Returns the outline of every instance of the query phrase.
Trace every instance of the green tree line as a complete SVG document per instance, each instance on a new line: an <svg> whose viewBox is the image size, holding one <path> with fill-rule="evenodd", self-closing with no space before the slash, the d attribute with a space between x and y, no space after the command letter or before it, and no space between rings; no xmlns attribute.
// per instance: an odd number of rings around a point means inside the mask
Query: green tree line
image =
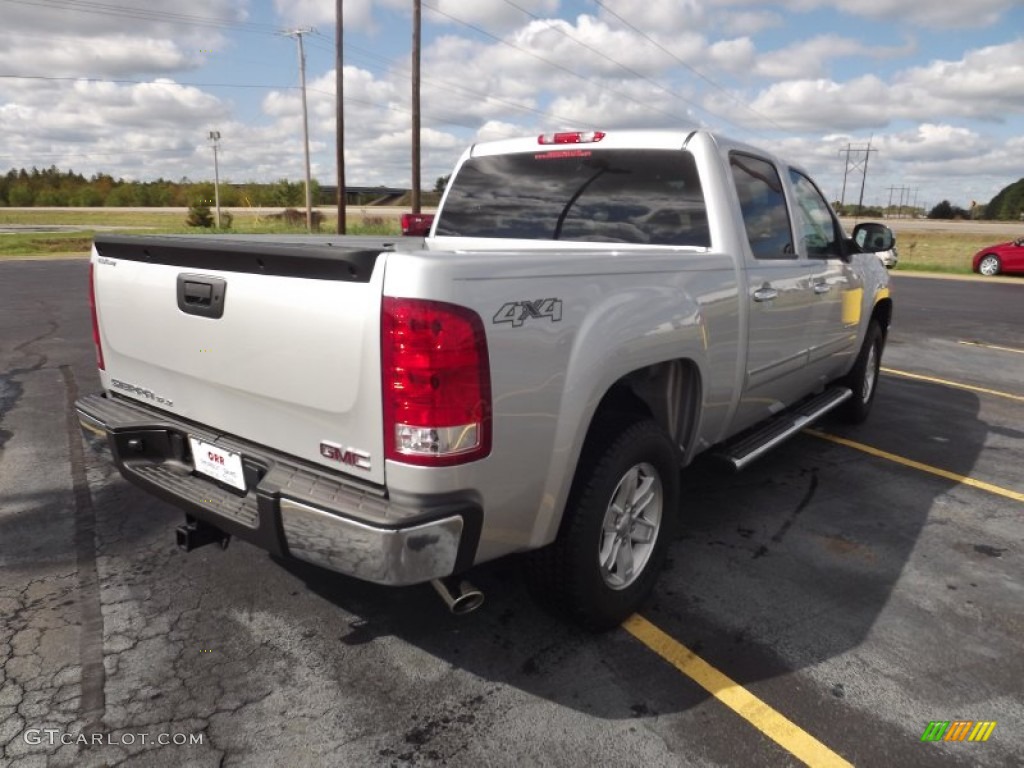
<svg viewBox="0 0 1024 768"><path fill-rule="evenodd" d="M988 219L1009 220L1021 220L1024 215L1024 177L1001 190L985 207L984 218Z"/></svg>
<svg viewBox="0 0 1024 768"><path fill-rule="evenodd" d="M212 182L194 182L186 178L175 181L160 179L153 181L126 181L100 172L88 178L72 170L64 171L52 166L46 169L12 169L0 178L0 207L184 207L203 202L213 205L214 199L214 186ZM300 207L304 205L304 183L282 179L272 183L220 184L220 204L225 207L259 206L278 207ZM318 181L313 180L311 193L315 204L335 202L321 199Z"/></svg>

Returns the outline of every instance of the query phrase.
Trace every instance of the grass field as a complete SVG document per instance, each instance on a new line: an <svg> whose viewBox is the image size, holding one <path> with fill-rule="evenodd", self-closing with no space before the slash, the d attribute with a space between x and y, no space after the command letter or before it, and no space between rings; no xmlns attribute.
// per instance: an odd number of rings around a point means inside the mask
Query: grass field
<svg viewBox="0 0 1024 768"><path fill-rule="evenodd" d="M87 255L93 235L99 230L130 232L141 234L216 234L216 231L186 227L184 222L185 214L179 211L114 211L103 209L40 210L0 208L0 226L82 226L82 231L0 233L0 259L21 258L56 258L71 255ZM900 260L896 270L956 273L969 273L972 254L984 246L1024 236L1024 226L1009 222L942 222L897 220L889 222L896 231ZM304 227L291 227L253 212L235 213L231 228L222 233L257 234L303 233ZM348 233L391 236L400 234L398 218L393 215L356 214L349 213ZM327 216L320 230L325 233L334 232L336 218ZM849 232L853 223L845 222Z"/></svg>
<svg viewBox="0 0 1024 768"><path fill-rule="evenodd" d="M53 258L88 255L93 237L98 231L143 234L200 234L204 235L231 234L303 234L305 226L295 227L256 214L242 213L234 215L231 228L219 230L188 227L184 222L185 214L181 212L153 211L64 210L11 210L0 208L0 227L35 227L53 226L77 228L61 231L0 233L0 259L25 258ZM393 236L400 235L399 221L396 217L365 215L350 216L347 225L348 234ZM326 216L321 226L321 233L332 233L336 226L336 217Z"/></svg>
<svg viewBox="0 0 1024 768"><path fill-rule="evenodd" d="M899 253L898 270L911 271L958 273L971 273L971 259L976 252L986 246L1010 240L1021 236L1020 228L1014 230L1008 222L1006 232L995 231L978 233L974 232L927 231L909 229L901 230L897 235L897 246Z"/></svg>

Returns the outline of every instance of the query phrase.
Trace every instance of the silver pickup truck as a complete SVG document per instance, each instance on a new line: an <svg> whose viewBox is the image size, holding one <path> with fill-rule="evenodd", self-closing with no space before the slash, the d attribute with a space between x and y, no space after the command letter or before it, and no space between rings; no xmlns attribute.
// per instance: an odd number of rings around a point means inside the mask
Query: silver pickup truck
<svg viewBox="0 0 1024 768"><path fill-rule="evenodd" d="M293 557L364 580L395 586L432 582L456 611L471 610L483 597L461 578L474 565L513 553L526 553L528 579L538 595L583 624L606 628L632 613L653 587L681 506L679 469L707 450L737 469L833 408L849 421L864 420L872 404L892 306L887 273L875 255L861 253L857 241L888 249L893 234L879 224L863 224L848 238L823 195L803 169L758 150L702 131L558 133L475 145L461 156L426 239L97 236L89 269L93 330L103 392L81 398L76 406L85 434L101 437L125 478L186 511L177 541L185 550L237 536L282 557Z"/></svg>

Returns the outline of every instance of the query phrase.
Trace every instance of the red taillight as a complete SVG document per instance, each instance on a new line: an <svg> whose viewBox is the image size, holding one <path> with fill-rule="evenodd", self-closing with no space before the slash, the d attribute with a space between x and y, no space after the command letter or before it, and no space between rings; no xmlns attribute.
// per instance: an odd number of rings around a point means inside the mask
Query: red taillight
<svg viewBox="0 0 1024 768"><path fill-rule="evenodd" d="M428 235L434 219L434 214L423 214L403 213L401 216L401 227L403 236L424 236Z"/></svg>
<svg viewBox="0 0 1024 768"><path fill-rule="evenodd" d="M91 316L93 341L95 346L96 352L97 363L99 370L105 370L105 365L100 337L98 318L96 307L94 267L93 263L90 263L89 274L89 300Z"/></svg>
<svg viewBox="0 0 1024 768"><path fill-rule="evenodd" d="M593 143L601 141L606 135L603 131L593 131L591 132L563 132L551 134L543 134L538 137L538 143L543 145L556 144L566 144Z"/></svg>
<svg viewBox="0 0 1024 768"><path fill-rule="evenodd" d="M384 297L381 318L383 406L386 458L412 464L442 466L469 462L489 455L491 443L491 399L489 365L486 338L480 317L472 310L452 304L423 300Z"/></svg>

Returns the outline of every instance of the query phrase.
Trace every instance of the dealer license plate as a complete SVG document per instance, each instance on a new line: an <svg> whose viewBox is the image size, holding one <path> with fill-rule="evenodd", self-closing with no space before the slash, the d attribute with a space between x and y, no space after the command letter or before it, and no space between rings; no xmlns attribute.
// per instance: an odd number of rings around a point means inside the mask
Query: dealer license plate
<svg viewBox="0 0 1024 768"><path fill-rule="evenodd" d="M189 438L196 471L207 476L243 491L246 487L240 455L202 441L190 436Z"/></svg>

